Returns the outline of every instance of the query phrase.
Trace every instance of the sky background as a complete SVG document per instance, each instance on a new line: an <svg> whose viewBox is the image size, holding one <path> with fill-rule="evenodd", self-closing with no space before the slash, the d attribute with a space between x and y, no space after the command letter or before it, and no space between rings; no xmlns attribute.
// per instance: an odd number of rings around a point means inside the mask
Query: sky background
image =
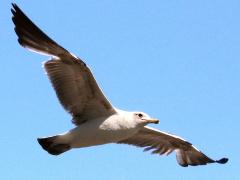
<svg viewBox="0 0 240 180"><path fill-rule="evenodd" d="M152 127L178 135L189 141L211 158L216 159L223 157L229 157L229 163L222 165L214 164L203 166L183 168L177 164L174 153L165 158L145 152L141 149L125 145L117 145L113 144L73 150L58 156L52 156L46 153L37 143L36 138L64 132L74 127L70 122L71 117L61 107L42 67L42 62L49 58L28 51L19 46L13 27L10 10L12 1L4 0L0 7L0 37L1 41L0 50L0 79L1 85L0 102L0 159L1 179L41 180L45 179L58 180L76 179L93 180L99 179L108 180L143 180L147 179L156 180L162 179L181 180L199 179L214 180L239 179L240 159L239 151L240 111L240 62L239 58L240 46L240 1L234 0L199 0L195 1L185 0L163 0L135 1L123 0L117 1L103 0L75 1L71 0L53 1L46 0L36 1L19 0L15 1L30 18L44 31L52 38L67 49L83 59L88 64L105 94L114 106L126 110L140 110L146 112L150 115L161 120L159 124Z"/></svg>

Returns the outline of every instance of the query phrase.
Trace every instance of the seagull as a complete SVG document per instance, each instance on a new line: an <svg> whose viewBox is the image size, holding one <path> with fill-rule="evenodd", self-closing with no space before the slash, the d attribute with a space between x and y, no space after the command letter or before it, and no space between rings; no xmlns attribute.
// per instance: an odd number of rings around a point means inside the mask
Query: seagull
<svg viewBox="0 0 240 180"><path fill-rule="evenodd" d="M180 137L146 126L152 123L158 124L159 120L152 118L144 112L133 112L120 110L112 106L99 87L90 70L83 60L68 51L49 37L30 20L17 5L13 3L11 11L13 15L12 19L15 26L15 31L18 37L19 44L25 48L38 53L50 56L52 58L44 63L44 68L60 102L64 109L72 115L72 123L76 126L67 132L53 136L37 138L38 142L44 150L53 155L58 155L75 148L81 148L112 143L133 145L134 146L144 148L144 151L150 151L154 154L167 155L174 151L176 152L176 158L178 163L183 167L201 165L205 165L209 163L217 163L224 164L229 160L225 157L218 160L211 159L196 148L190 143Z"/></svg>

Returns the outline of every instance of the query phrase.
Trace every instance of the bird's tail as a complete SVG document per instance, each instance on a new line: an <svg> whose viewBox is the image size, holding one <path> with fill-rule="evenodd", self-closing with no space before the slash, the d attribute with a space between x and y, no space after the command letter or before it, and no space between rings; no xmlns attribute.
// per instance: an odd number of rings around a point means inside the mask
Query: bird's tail
<svg viewBox="0 0 240 180"><path fill-rule="evenodd" d="M60 138L63 135L55 135L57 136L53 136L44 138L39 138L37 139L39 143L42 147L45 150L49 153L53 155L58 155L67 151L71 149L71 148L70 144L65 142Z"/></svg>
<svg viewBox="0 0 240 180"><path fill-rule="evenodd" d="M15 31L18 36L18 42L24 47L28 48L28 49L36 52L39 53L47 55L52 55L58 57L65 55L69 55L70 53L65 49L59 45L54 41L50 38L33 23L22 11L16 4L12 4L13 8L11 10L13 15L12 19L15 25Z"/></svg>

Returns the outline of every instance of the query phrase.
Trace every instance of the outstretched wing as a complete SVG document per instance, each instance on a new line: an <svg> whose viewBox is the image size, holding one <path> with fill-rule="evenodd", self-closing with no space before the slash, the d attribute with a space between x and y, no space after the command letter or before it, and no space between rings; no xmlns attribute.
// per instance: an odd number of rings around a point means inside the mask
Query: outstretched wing
<svg viewBox="0 0 240 180"><path fill-rule="evenodd" d="M181 166L186 167L189 165L195 166L198 165L205 165L208 163L219 163L223 164L227 162L228 160L227 158L223 158L219 160L212 160L212 159L208 157L197 149L190 143L179 137L165 133L149 127L143 127L138 133L131 137L127 139L123 140L117 143L122 143L136 146L141 147L145 147L144 151L152 150L152 154L166 155L170 154L172 151L176 151L176 155L177 161Z"/></svg>
<svg viewBox="0 0 240 180"><path fill-rule="evenodd" d="M116 112L110 103L106 98L97 84L90 70L82 60L76 57L63 48L50 38L33 23L21 10L16 4L13 4L13 8L11 10L13 14L13 21L15 25L15 31L18 37L18 42L24 47L36 52L52 56L52 60L48 61L43 65L51 82L55 90L57 95L60 102L63 106L73 117L73 123L78 125L88 120L110 115Z"/></svg>

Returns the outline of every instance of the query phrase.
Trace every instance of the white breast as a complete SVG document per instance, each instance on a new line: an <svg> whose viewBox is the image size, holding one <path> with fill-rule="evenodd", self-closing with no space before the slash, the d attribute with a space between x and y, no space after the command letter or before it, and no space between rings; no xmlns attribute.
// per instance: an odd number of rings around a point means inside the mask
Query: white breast
<svg viewBox="0 0 240 180"><path fill-rule="evenodd" d="M98 145L102 144L118 142L119 141L127 138L135 134L139 129L134 123L128 120L122 116L118 114L116 114L106 118L104 118L87 121L87 122L73 129L67 133L69 138L71 139L71 146L74 148L84 147Z"/></svg>

